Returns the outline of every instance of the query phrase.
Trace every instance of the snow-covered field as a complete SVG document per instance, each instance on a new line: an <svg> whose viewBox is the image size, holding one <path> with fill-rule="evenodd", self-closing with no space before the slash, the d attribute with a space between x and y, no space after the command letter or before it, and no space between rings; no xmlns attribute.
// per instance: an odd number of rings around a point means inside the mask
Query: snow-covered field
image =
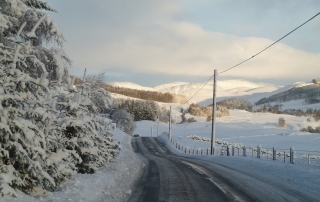
<svg viewBox="0 0 320 202"><path fill-rule="evenodd" d="M106 202L115 201L113 202L122 201L126 201L130 195L136 179L138 179L141 173L140 173L144 165L140 159L132 149L131 144L131 136L128 135L119 130L116 130L114 135L116 140L120 141L122 149L119 156L104 166L97 172L93 174L76 174L72 176L71 180L66 183L62 188L51 193L49 193L45 196L35 198L24 194L19 198L14 198L7 196L0 198L0 202L4 202L19 201L17 202L48 201L54 202L61 201L83 202L96 201L102 201Z"/></svg>
<svg viewBox="0 0 320 202"><path fill-rule="evenodd" d="M289 115L265 113L252 113L241 110L231 110L231 116L217 119L216 130L216 141L219 140L230 144L243 145L248 148L253 147L262 146L262 148L270 152L274 146L278 152L289 151L290 147L294 147L298 159L297 163L307 163L307 159L306 156L301 156L309 154L316 158L320 156L320 134L301 132L300 129L309 125L313 126L319 126L319 122L307 122L307 117L297 117ZM211 138L211 122L206 122L206 118L196 118L197 122L192 123L174 124L172 126L172 136L175 142L182 145L188 149L205 149L210 148L210 142L188 139L185 137L193 135L207 138ZM151 136L151 127L153 127L153 135L157 135L157 124L149 121L141 121L137 123L137 128L135 132L140 134L142 136ZM159 135L163 132L168 132L168 124L159 123ZM278 120L282 116L286 122L286 127L282 128L279 127ZM320 166L320 158L316 159L312 159L312 163L316 163ZM216 145L217 149L221 148L221 145ZM174 112L174 116L178 117L177 112Z"/></svg>

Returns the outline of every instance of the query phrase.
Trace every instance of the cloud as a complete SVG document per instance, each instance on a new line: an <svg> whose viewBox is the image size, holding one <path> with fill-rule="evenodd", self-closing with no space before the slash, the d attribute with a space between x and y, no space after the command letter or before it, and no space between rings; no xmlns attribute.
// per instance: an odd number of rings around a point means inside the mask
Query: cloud
<svg viewBox="0 0 320 202"><path fill-rule="evenodd" d="M99 7L93 15L82 21L83 25L79 28L73 28L74 34L68 38L67 50L73 59L75 68L80 69L88 68L91 72L106 69L117 69L123 72L128 72L190 76L211 76L214 69L222 71L248 58L274 42L264 38L242 37L204 30L201 26L193 23L173 20L175 16L182 12L178 5L169 1L147 1L139 0L125 4L120 1L98 2L94 8ZM320 73L319 67L320 61L320 54L308 53L298 50L283 44L278 43L267 51L246 63L222 75L226 76L258 79L276 79L287 78L309 79Z"/></svg>

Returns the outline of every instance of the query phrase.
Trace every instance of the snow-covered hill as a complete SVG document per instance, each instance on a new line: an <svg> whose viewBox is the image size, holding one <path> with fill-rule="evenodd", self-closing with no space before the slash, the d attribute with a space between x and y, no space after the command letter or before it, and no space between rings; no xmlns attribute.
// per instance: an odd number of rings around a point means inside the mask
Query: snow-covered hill
<svg viewBox="0 0 320 202"><path fill-rule="evenodd" d="M217 94L218 100L222 100L234 97L241 97L258 93L266 93L274 91L279 88L275 86L270 84L259 84L244 80L231 80L219 81L218 79L217 86ZM190 103L198 103L202 105L207 105L212 103L213 81L204 86L205 83L186 83L180 82L157 86L156 89L161 92L167 92L179 94L187 96L188 98L192 97L196 93L198 94L190 100Z"/></svg>
<svg viewBox="0 0 320 202"><path fill-rule="evenodd" d="M290 109L308 109L306 108L315 109L320 109L320 103L315 102L313 103L307 103L306 100L311 98L316 99L314 100L319 99L319 89L320 89L319 85L313 84L315 83L300 82L296 82L291 84L278 89L278 90L269 93L265 93L255 97L254 101L258 102L259 100L259 104L261 105L256 107L261 108L264 104L268 103L266 104L273 106L279 104L281 104L281 110ZM267 98L263 101L265 102L260 101L262 98Z"/></svg>
<svg viewBox="0 0 320 202"><path fill-rule="evenodd" d="M160 91L167 89L169 89L173 87L181 85L188 84L187 82L175 82L166 84L159 85L154 87L155 90Z"/></svg>
<svg viewBox="0 0 320 202"><path fill-rule="evenodd" d="M126 88L142 90L151 91L166 92L184 95L189 98L196 94L188 103L199 103L203 105L210 104L212 96L213 86L213 82L210 80L206 86L205 83L198 83L176 82L170 83L157 86L153 88L141 86L137 84L129 82L113 82L108 84L112 85ZM270 84L266 84L256 83L245 80L240 79L238 80L230 80L218 81L217 86L217 97L221 100L233 97L238 97L260 93L272 92L279 88ZM256 101L260 99L258 96L259 99L255 100Z"/></svg>
<svg viewBox="0 0 320 202"><path fill-rule="evenodd" d="M266 98L289 90L293 88L302 87L312 85L312 83L304 82L297 82L284 86L279 87L271 84L257 83L245 80L240 79L238 80L231 80L217 81L217 101L233 98L240 98L245 99L254 104L256 102L263 98ZM201 105L207 105L212 104L212 99L213 83L211 80L207 85L203 85L206 83L198 83L176 82L160 85L153 88L140 86L140 85L128 82L118 82L110 83L111 85L129 88L134 89L173 93L183 95L190 99L189 103L197 103ZM316 107L319 105L320 109L320 104L314 104L309 106L308 104L304 103L304 99L300 99L302 100L291 101L287 103L283 102L281 103L284 108L282 109L289 108ZM191 96L196 95L193 97Z"/></svg>
<svg viewBox="0 0 320 202"><path fill-rule="evenodd" d="M121 87L125 88L134 89L148 91L154 91L156 90L150 87L146 87L130 82L111 82L107 84L109 84L109 85Z"/></svg>

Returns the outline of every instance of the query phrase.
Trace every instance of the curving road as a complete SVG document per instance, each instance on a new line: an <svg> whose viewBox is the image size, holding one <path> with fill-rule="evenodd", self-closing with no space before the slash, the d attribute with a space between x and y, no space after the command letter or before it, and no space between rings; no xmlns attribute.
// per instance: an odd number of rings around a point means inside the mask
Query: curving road
<svg viewBox="0 0 320 202"><path fill-rule="evenodd" d="M162 144L154 138L141 137L143 138L135 138L132 143L134 150L142 155L146 164L145 172L129 200L133 202L140 201L161 201L165 202L176 201L213 201L232 201L236 200L241 201L254 201L251 197L241 191L212 171L206 168L194 159L182 158L174 155Z"/></svg>
<svg viewBox="0 0 320 202"><path fill-rule="evenodd" d="M227 167L213 162L190 157L183 157L170 152L168 148L156 138L148 137L142 137L132 139L132 145L135 151L141 155L146 166L141 178L128 201L129 202L185 202L190 201L194 202L211 201L282 201L319 201L316 197L299 192L299 190L288 187L281 183L270 180L265 176L255 173L246 173L231 167ZM236 174L237 178L230 177Z"/></svg>

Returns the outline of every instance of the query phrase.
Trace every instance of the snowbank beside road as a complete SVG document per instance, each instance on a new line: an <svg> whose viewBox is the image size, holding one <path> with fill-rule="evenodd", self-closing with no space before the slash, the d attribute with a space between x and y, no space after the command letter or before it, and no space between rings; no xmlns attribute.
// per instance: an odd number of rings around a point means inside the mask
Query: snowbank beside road
<svg viewBox="0 0 320 202"><path fill-rule="evenodd" d="M131 136L128 135L117 129L114 136L121 144L122 150L118 156L110 162L105 165L97 172L93 174L76 174L60 189L41 197L32 197L24 194L19 198L14 198L7 196L1 198L0 202L10 202L15 201L19 202L57 201L74 201L78 202L103 201L109 202L126 201L130 194L136 180L140 178L140 173L144 165L141 160L132 149L131 144Z"/></svg>

